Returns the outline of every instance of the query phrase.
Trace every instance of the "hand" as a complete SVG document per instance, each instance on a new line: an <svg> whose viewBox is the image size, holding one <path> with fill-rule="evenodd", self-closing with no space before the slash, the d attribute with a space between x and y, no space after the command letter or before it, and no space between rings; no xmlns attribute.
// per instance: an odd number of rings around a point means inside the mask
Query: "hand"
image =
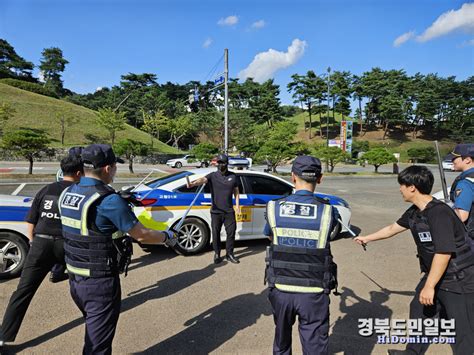
<svg viewBox="0 0 474 355"><path fill-rule="evenodd" d="M239 215L242 213L242 209L241 206L239 206L237 207L236 205L235 212L238 216Z"/></svg>
<svg viewBox="0 0 474 355"><path fill-rule="evenodd" d="M168 231L164 231L164 232L167 237L164 243L165 245L165 246L173 248L175 247L178 241L178 238L176 233L170 230L166 230Z"/></svg>
<svg viewBox="0 0 474 355"><path fill-rule="evenodd" d="M419 298L420 303L425 306L434 305L434 299L435 291L433 287L430 287L425 285L423 289L421 290Z"/></svg>
<svg viewBox="0 0 474 355"><path fill-rule="evenodd" d="M353 239L354 241L355 242L360 245L364 246L364 245L368 244L369 240L366 238L368 237L358 236Z"/></svg>

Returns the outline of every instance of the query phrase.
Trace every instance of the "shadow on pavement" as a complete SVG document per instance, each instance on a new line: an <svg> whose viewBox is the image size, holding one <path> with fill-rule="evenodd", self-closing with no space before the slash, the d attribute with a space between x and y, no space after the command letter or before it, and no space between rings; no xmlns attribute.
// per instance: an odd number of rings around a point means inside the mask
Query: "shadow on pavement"
<svg viewBox="0 0 474 355"><path fill-rule="evenodd" d="M209 354L234 336L239 331L255 324L262 315L271 315L272 313L270 305L267 299L267 291L265 288L260 294L249 293L237 296L224 301L220 304L193 318L188 320L185 324L187 328L179 333L137 354ZM271 347L272 339L268 339L269 347Z"/></svg>

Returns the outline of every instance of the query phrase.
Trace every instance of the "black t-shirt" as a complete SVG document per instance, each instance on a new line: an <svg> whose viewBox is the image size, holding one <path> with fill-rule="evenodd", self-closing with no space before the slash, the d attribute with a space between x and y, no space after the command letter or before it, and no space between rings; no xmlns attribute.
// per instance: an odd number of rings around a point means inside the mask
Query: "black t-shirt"
<svg viewBox="0 0 474 355"><path fill-rule="evenodd" d="M455 253L456 249L455 236L465 233L464 226L448 205L444 204L439 204L435 206L432 200L422 212L414 205L409 208L400 218L396 223L405 228L410 229L409 221L411 214L416 213L425 217L428 223L434 248L434 253ZM447 280L441 279L438 284L439 288L448 291L460 293L469 293L474 292L474 268L470 267L463 270L465 276L462 282L455 280ZM427 268L431 266L431 260Z"/></svg>
<svg viewBox="0 0 474 355"><path fill-rule="evenodd" d="M237 175L233 173L228 171L224 174L218 171L206 175L206 179L207 178L211 193L212 203L211 213L229 213L233 212L233 206L232 199L233 193L235 188L238 188L238 179Z"/></svg>
<svg viewBox="0 0 474 355"><path fill-rule="evenodd" d="M33 233L36 234L45 234L55 236L62 236L62 228L60 215L58 205L58 199L64 189L73 184L73 182L67 181L60 181L48 185L42 188L36 195L25 221L35 225Z"/></svg>

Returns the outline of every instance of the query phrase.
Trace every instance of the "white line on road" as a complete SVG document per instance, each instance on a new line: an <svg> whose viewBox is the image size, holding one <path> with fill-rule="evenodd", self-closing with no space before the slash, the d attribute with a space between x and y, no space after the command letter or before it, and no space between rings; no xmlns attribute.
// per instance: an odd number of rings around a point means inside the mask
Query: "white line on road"
<svg viewBox="0 0 474 355"><path fill-rule="evenodd" d="M12 194L13 195L15 196L18 195L19 192L25 187L26 183L23 183L19 185L18 188L13 191Z"/></svg>

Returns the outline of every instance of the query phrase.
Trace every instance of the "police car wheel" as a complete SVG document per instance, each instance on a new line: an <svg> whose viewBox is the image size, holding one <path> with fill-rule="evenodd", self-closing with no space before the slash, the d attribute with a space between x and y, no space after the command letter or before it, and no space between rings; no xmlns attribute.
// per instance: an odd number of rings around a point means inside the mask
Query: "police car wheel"
<svg viewBox="0 0 474 355"><path fill-rule="evenodd" d="M209 232L208 228L204 222L196 218L186 218L179 232L178 237L178 242L176 247L182 254L189 255L198 253L205 249L209 242Z"/></svg>
<svg viewBox="0 0 474 355"><path fill-rule="evenodd" d="M0 232L0 279L11 278L19 276L22 270L29 249L28 244L23 238L16 234L11 232Z"/></svg>
<svg viewBox="0 0 474 355"><path fill-rule="evenodd" d="M179 168L178 169L182 167L182 163L181 162L177 162L175 165L175 168Z"/></svg>
<svg viewBox="0 0 474 355"><path fill-rule="evenodd" d="M340 233L341 231L341 225L342 224L338 223L330 235L330 240L335 240Z"/></svg>

